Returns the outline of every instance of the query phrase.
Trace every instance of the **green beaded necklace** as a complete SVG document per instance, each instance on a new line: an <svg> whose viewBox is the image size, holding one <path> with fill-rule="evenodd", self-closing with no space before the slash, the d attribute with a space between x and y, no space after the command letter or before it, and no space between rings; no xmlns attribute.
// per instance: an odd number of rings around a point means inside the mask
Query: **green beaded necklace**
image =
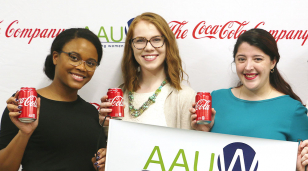
<svg viewBox="0 0 308 171"><path fill-rule="evenodd" d="M149 97L149 99L145 102L143 104L139 109L134 108L134 106L132 105L134 97L133 96L133 92L129 91L128 93L129 105L129 112L131 115L132 116L137 117L141 115L151 104L155 103L155 100L158 95L161 91L161 88L167 83L165 79L161 84L161 86L157 89L153 95Z"/></svg>

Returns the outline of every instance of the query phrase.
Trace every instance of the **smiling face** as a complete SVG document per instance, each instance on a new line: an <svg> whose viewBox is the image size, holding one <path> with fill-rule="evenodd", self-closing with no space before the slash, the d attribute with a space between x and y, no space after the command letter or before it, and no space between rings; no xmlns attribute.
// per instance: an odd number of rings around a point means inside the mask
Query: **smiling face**
<svg viewBox="0 0 308 171"><path fill-rule="evenodd" d="M131 45L133 50L134 56L136 60L139 64L141 68L141 72L146 70L151 72L155 72L160 71L164 69L164 63L166 56L166 47L165 43L162 47L156 48L153 47L150 42L148 42L145 48L141 50L136 49L133 44ZM149 40L154 37L158 36L162 36L161 34L156 27L151 23L146 21L140 20L136 25L133 32L133 38L139 37L143 37Z"/></svg>
<svg viewBox="0 0 308 171"><path fill-rule="evenodd" d="M237 52L235 56L235 62L236 66L237 74L243 84L244 87L251 91L258 91L264 88L268 88L270 87L270 83L269 78L271 69L275 67L276 62L270 60L270 57L261 50L260 49L245 42L243 42L239 47Z"/></svg>
<svg viewBox="0 0 308 171"><path fill-rule="evenodd" d="M63 86L70 89L78 90L83 87L86 83L90 81L94 73L94 71L90 72L86 70L84 61L82 64L78 66L74 66L70 64L69 60L69 55L66 53L60 53L54 52L53 55L53 61L56 66L55 70L55 74L54 81L58 86ZM79 54L83 61L87 60L92 59L96 61L98 60L98 55L95 46L89 41L85 39L81 38L76 38L66 43L62 49L62 51L67 52L73 52Z"/></svg>

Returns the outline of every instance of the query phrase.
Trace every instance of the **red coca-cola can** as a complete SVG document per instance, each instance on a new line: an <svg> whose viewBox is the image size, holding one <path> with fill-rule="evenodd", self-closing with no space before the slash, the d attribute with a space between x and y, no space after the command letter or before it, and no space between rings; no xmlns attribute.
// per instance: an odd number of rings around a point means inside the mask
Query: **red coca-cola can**
<svg viewBox="0 0 308 171"><path fill-rule="evenodd" d="M26 123L30 123L36 120L37 118L37 93L35 88L29 87L22 87L20 91L19 92L18 101L19 99L19 106L21 106L21 113L18 118L21 122Z"/></svg>
<svg viewBox="0 0 308 171"><path fill-rule="evenodd" d="M113 110L112 111L109 115L113 118L116 119L122 119L124 116L124 106L123 91L119 88L109 88L107 93L108 97L107 101L108 100L113 105L109 108Z"/></svg>
<svg viewBox="0 0 308 171"><path fill-rule="evenodd" d="M212 119L212 100L211 96L209 92L198 92L195 99L196 104L195 107L196 112L197 116L197 118L196 120L198 124L207 124L211 123Z"/></svg>

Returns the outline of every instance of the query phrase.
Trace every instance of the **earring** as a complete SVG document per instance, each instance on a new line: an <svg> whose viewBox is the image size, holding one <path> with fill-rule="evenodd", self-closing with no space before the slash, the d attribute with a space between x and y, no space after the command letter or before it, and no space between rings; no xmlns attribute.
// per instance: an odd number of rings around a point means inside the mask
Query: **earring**
<svg viewBox="0 0 308 171"><path fill-rule="evenodd" d="M270 72L273 73L274 73L274 67L273 70L272 68Z"/></svg>

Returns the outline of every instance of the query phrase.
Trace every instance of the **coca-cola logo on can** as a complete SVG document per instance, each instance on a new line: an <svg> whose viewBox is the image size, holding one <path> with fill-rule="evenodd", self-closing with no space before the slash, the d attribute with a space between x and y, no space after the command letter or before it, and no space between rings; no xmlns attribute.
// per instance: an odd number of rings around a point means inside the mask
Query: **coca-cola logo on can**
<svg viewBox="0 0 308 171"><path fill-rule="evenodd" d="M112 99L109 99L109 102L112 103L112 106L124 106L124 101L122 96L116 96Z"/></svg>
<svg viewBox="0 0 308 171"><path fill-rule="evenodd" d="M210 100L202 99L200 99L196 104L195 109L198 110L209 110L210 106L210 102L212 102Z"/></svg>
<svg viewBox="0 0 308 171"><path fill-rule="evenodd" d="M26 98L19 98L19 103L24 106L38 107L37 106L37 97L33 95L30 96Z"/></svg>

